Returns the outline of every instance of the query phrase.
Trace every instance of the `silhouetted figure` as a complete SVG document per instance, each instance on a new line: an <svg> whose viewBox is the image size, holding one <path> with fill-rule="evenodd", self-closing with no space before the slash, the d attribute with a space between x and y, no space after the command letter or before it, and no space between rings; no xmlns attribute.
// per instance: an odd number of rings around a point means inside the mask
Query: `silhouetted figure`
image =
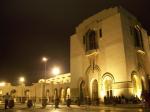
<svg viewBox="0 0 150 112"><path fill-rule="evenodd" d="M7 109L9 101L10 96L7 92L5 96L4 94L5 104L5 109Z"/></svg>
<svg viewBox="0 0 150 112"><path fill-rule="evenodd" d="M59 104L59 98L56 98L55 101L55 108L58 108Z"/></svg>
<svg viewBox="0 0 150 112"><path fill-rule="evenodd" d="M67 107L70 107L71 103L71 100L69 94L68 96L67 103Z"/></svg>

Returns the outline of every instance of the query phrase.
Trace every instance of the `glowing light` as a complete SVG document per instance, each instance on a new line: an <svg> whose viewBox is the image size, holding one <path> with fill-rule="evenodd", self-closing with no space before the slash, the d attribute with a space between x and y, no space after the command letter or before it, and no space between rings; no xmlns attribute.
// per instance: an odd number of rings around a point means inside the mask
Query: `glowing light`
<svg viewBox="0 0 150 112"><path fill-rule="evenodd" d="M25 78L24 77L20 77L19 80L22 84L25 80Z"/></svg>
<svg viewBox="0 0 150 112"><path fill-rule="evenodd" d="M104 90L102 91L101 92L101 96L104 97L106 95Z"/></svg>
<svg viewBox="0 0 150 112"><path fill-rule="evenodd" d="M41 79L40 78L39 83L44 83L45 81L45 79Z"/></svg>
<svg viewBox="0 0 150 112"><path fill-rule="evenodd" d="M2 87L6 85L6 83L5 82L1 82L0 85L0 87Z"/></svg>
<svg viewBox="0 0 150 112"><path fill-rule="evenodd" d="M139 89L136 94L139 99L140 99L142 91L142 90Z"/></svg>
<svg viewBox="0 0 150 112"><path fill-rule="evenodd" d="M60 74L60 69L58 67L54 67L52 70L52 74L56 75Z"/></svg>
<svg viewBox="0 0 150 112"><path fill-rule="evenodd" d="M145 55L145 52L142 50L137 50L138 53Z"/></svg>
<svg viewBox="0 0 150 112"><path fill-rule="evenodd" d="M45 57L43 57L42 60L43 62L47 62L48 59Z"/></svg>
<svg viewBox="0 0 150 112"><path fill-rule="evenodd" d="M89 56L88 57L90 56L98 54L99 53L95 51L95 52L90 53L85 56Z"/></svg>

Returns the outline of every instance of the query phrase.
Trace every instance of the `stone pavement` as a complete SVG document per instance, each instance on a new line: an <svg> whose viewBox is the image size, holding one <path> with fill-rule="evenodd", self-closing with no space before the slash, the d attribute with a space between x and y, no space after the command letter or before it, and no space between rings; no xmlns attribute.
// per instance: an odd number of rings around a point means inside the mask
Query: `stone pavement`
<svg viewBox="0 0 150 112"><path fill-rule="evenodd" d="M3 109L3 105L0 105L0 112L146 112L150 112L150 108L143 108L142 105L118 105L114 106L110 105L104 106L106 105L94 106L88 106L84 105L79 107L80 106L73 105L72 104L70 108L66 107L66 105L60 105L59 108L55 109L54 106L50 105L49 105L44 109L42 109L40 104L36 104L36 106L30 109L27 108L25 104L18 104L12 109L7 109L6 111Z"/></svg>

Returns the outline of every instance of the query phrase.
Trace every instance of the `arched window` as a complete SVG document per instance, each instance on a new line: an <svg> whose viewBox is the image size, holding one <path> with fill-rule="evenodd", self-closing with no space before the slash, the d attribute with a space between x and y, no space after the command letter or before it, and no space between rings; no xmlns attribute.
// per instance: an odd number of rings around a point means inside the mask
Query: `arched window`
<svg viewBox="0 0 150 112"><path fill-rule="evenodd" d="M89 29L86 33L83 38L83 42L85 47L86 52L90 50L93 50L98 49L98 42L96 36L96 32L93 30Z"/></svg>
<svg viewBox="0 0 150 112"><path fill-rule="evenodd" d="M137 24L133 29L134 34L133 32L134 35L134 39L135 47L143 48L141 49L144 50L144 48L142 36L141 30Z"/></svg>

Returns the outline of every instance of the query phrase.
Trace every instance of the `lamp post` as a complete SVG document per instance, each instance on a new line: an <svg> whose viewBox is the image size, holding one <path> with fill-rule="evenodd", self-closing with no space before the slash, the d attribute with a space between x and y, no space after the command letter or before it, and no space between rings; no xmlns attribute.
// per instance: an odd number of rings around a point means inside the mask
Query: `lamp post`
<svg viewBox="0 0 150 112"><path fill-rule="evenodd" d="M21 102L23 102L23 87L25 80L25 78L24 77L20 77L19 80L19 81L21 85L22 91L21 95L22 94L21 98Z"/></svg>
<svg viewBox="0 0 150 112"><path fill-rule="evenodd" d="M46 80L46 67L48 59L49 58L43 57L42 60L44 63L44 67L45 65L44 70L45 68L44 73L44 77Z"/></svg>
<svg viewBox="0 0 150 112"><path fill-rule="evenodd" d="M46 79L46 72L47 74L46 67L48 59L49 58L44 57L43 56L42 60L44 63L44 80L43 85L42 98L42 106L45 107L46 107L47 101L46 96L45 98L45 93Z"/></svg>
<svg viewBox="0 0 150 112"><path fill-rule="evenodd" d="M44 77L43 90L43 97L45 97L45 89L46 77L46 71L47 73L46 68L46 67L48 59L49 58L43 57L42 60L44 63Z"/></svg>

